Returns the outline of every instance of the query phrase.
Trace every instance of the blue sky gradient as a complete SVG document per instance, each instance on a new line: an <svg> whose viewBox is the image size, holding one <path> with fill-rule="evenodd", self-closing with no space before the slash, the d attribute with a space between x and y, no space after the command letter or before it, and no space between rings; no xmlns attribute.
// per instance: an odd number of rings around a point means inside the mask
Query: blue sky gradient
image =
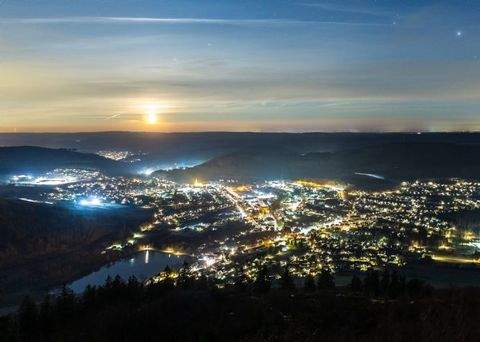
<svg viewBox="0 0 480 342"><path fill-rule="evenodd" d="M335 1L308 0L288 1L242 1L42 0L0 0L0 131L88 131L111 130L188 131L435 131L480 130L480 3L475 1Z"/></svg>

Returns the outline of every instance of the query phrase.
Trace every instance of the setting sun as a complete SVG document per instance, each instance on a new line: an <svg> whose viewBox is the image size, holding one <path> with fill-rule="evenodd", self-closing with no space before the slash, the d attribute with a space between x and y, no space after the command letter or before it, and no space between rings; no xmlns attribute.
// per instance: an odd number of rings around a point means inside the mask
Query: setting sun
<svg viewBox="0 0 480 342"><path fill-rule="evenodd" d="M171 108L171 106L165 103L153 102L149 102L141 104L136 108L140 107L140 109L143 114L144 119L143 119L145 123L149 125L153 125L157 124L159 120L159 116L167 112L167 110Z"/></svg>
<svg viewBox="0 0 480 342"><path fill-rule="evenodd" d="M148 124L156 124L158 119L157 114L156 112L149 112L147 115L146 120Z"/></svg>
<svg viewBox="0 0 480 342"><path fill-rule="evenodd" d="M158 115L159 106L156 104L148 104L145 106L146 112L146 122L150 125L156 124L158 120Z"/></svg>

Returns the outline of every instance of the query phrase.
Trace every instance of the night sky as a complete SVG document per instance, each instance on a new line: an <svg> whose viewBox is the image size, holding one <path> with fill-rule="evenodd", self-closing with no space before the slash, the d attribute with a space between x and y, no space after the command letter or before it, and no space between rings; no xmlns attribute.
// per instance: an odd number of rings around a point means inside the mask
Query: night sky
<svg viewBox="0 0 480 342"><path fill-rule="evenodd" d="M112 130L161 131L436 131L480 130L480 1L328 1L312 0L282 1L174 0L170 1L112 0L0 0L0 131L89 131Z"/></svg>

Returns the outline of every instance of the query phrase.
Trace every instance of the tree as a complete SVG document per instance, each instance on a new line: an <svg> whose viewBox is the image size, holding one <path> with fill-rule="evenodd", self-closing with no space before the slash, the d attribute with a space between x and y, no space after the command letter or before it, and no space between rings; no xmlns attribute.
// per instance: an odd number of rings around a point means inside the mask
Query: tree
<svg viewBox="0 0 480 342"><path fill-rule="evenodd" d="M423 281L419 279L411 279L407 282L406 287L406 288L408 295L412 298L419 298L427 296L431 295L432 289L431 285L427 284Z"/></svg>
<svg viewBox="0 0 480 342"><path fill-rule="evenodd" d="M380 284L379 275L377 270L372 270L368 271L366 276L364 280L364 291L366 295L377 297L379 295L380 291Z"/></svg>
<svg viewBox="0 0 480 342"><path fill-rule="evenodd" d="M386 296L390 285L391 276L390 275L390 271L386 268L385 268L382 275L380 282L380 292L384 295Z"/></svg>
<svg viewBox="0 0 480 342"><path fill-rule="evenodd" d="M237 269L237 276L235 277L234 284L234 289L239 292L243 292L247 289L249 281L248 280L246 276L240 268L238 271Z"/></svg>
<svg viewBox="0 0 480 342"><path fill-rule="evenodd" d="M199 278L194 281L195 289L200 290L205 290L214 288L214 285L209 278L202 274Z"/></svg>
<svg viewBox="0 0 480 342"><path fill-rule="evenodd" d="M289 291L291 291L295 289L295 285L292 277L289 270L288 266L285 266L283 271L281 275L280 281L280 285L281 289Z"/></svg>
<svg viewBox="0 0 480 342"><path fill-rule="evenodd" d="M138 290L142 285L142 283L138 281L138 280L135 275L132 275L128 278L127 283L127 287L132 290Z"/></svg>
<svg viewBox="0 0 480 342"><path fill-rule="evenodd" d="M352 292L356 293L360 293L362 290L362 282L360 278L356 275L353 275L350 285L350 288Z"/></svg>
<svg viewBox="0 0 480 342"><path fill-rule="evenodd" d="M167 265L168 266L165 266L164 270L165 276L170 277L172 273L172 272L171 268Z"/></svg>
<svg viewBox="0 0 480 342"><path fill-rule="evenodd" d="M95 286L87 285L82 295L82 297L81 301L85 308L91 308L95 305L97 292Z"/></svg>
<svg viewBox="0 0 480 342"><path fill-rule="evenodd" d="M392 272L389 286L388 291L387 293L390 298L398 298L403 293L404 289L402 286L401 278L398 275L397 271L393 271L395 272Z"/></svg>
<svg viewBox="0 0 480 342"><path fill-rule="evenodd" d="M269 291L271 287L271 283L269 274L269 270L265 264L259 271L257 275L256 279L254 283L254 288L257 292L261 293L265 293Z"/></svg>
<svg viewBox="0 0 480 342"><path fill-rule="evenodd" d="M52 303L52 299L50 294L46 294L40 306L40 310L39 314L38 325L42 335L47 341L50 335L54 329L54 319L53 314L54 310Z"/></svg>
<svg viewBox="0 0 480 342"><path fill-rule="evenodd" d="M20 306L18 313L18 321L20 333L25 340L32 338L38 326L38 311L37 306L35 302L30 296L26 296L23 300Z"/></svg>
<svg viewBox="0 0 480 342"><path fill-rule="evenodd" d="M304 287L305 291L309 292L313 292L316 290L316 286L314 277L310 274L307 274L304 279Z"/></svg>
<svg viewBox="0 0 480 342"><path fill-rule="evenodd" d="M177 286L184 289L191 288L193 284L193 279L191 273L189 264L185 261L180 271L177 280Z"/></svg>
<svg viewBox="0 0 480 342"><path fill-rule="evenodd" d="M65 286L63 286L60 294L57 298L56 303L56 311L58 312L60 319L67 320L72 317L75 311L76 305L76 297L72 290Z"/></svg>
<svg viewBox="0 0 480 342"><path fill-rule="evenodd" d="M174 288L175 286L174 278L172 276L172 272L171 268L167 265L164 269L163 274L164 272L164 276L162 281L160 285L166 290L170 290Z"/></svg>
<svg viewBox="0 0 480 342"><path fill-rule="evenodd" d="M335 285L334 278L332 274L329 270L325 269L323 269L318 276L317 283L317 288L320 290L331 290L335 289Z"/></svg>

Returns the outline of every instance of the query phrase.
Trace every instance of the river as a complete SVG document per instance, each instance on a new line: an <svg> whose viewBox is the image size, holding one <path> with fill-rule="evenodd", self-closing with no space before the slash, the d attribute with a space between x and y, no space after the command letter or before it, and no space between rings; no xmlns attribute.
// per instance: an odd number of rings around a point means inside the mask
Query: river
<svg viewBox="0 0 480 342"><path fill-rule="evenodd" d="M177 268L183 265L184 261L189 261L183 256L178 256L157 251L142 251L129 258L126 258L105 266L100 269L85 276L67 285L76 293L81 293L85 289L87 285L103 285L108 276L113 278L118 275L126 281L130 276L134 276L139 280L144 280L164 270L166 266L173 268Z"/></svg>

